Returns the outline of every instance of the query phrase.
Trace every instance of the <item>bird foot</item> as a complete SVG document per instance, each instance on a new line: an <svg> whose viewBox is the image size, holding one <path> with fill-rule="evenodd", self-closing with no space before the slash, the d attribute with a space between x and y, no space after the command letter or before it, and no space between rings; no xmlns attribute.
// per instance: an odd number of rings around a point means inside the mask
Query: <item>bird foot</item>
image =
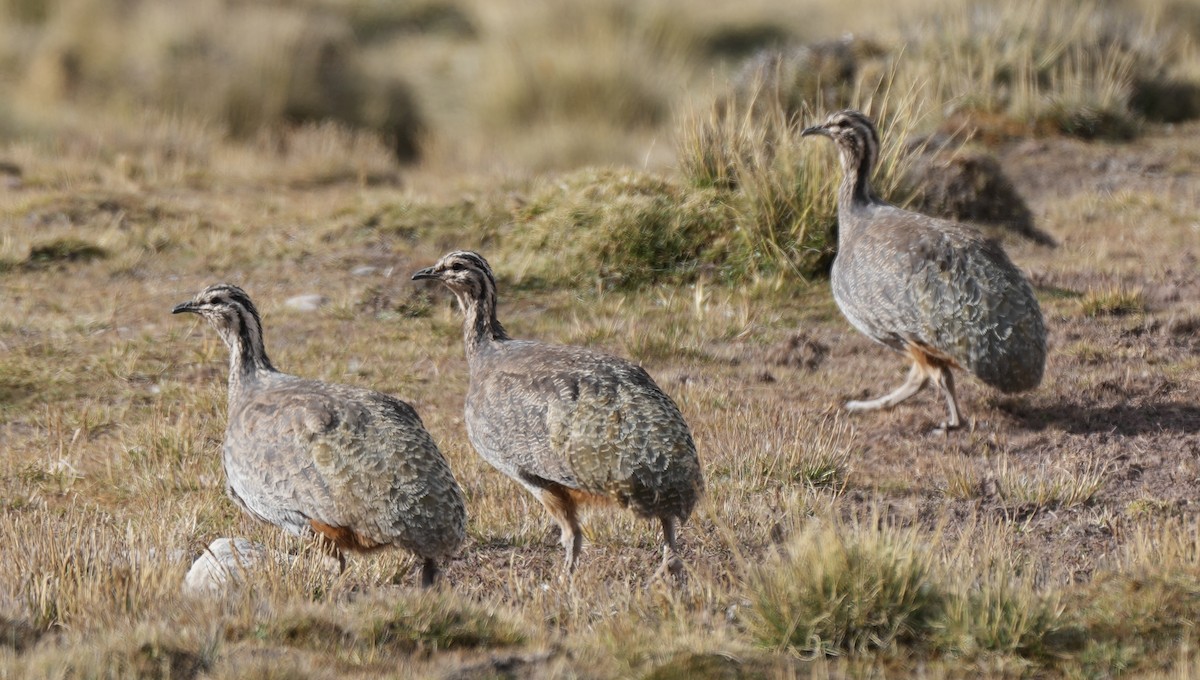
<svg viewBox="0 0 1200 680"><path fill-rule="evenodd" d="M345 573L346 569L346 563L345 556L339 551L337 555L325 554L320 555L319 560L322 569L333 576L339 576Z"/></svg>
<svg viewBox="0 0 1200 680"><path fill-rule="evenodd" d="M665 557L662 563L656 571L654 575L655 579L669 580L678 585L682 586L686 585L687 577L686 570L683 561L676 555L670 555Z"/></svg>
<svg viewBox="0 0 1200 680"><path fill-rule="evenodd" d="M575 577L575 569L573 565L568 565L559 570L558 575L558 580L559 584L568 590L573 590Z"/></svg>
<svg viewBox="0 0 1200 680"><path fill-rule="evenodd" d="M947 436L952 432L962 428L962 423L951 423L943 421L929 433L933 436Z"/></svg>

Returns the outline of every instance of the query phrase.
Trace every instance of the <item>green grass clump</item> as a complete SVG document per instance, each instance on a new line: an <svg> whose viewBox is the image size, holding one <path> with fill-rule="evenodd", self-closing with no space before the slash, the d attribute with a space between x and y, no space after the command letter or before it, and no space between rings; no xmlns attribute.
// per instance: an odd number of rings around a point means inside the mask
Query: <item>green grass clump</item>
<svg viewBox="0 0 1200 680"><path fill-rule="evenodd" d="M377 612L373 611L363 618L363 622L356 632L359 643L369 648L389 648L401 655L420 649L427 652L442 650L506 647L523 643L526 636L503 617L494 612L458 601L449 596L437 597L420 595L403 600Z"/></svg>
<svg viewBox="0 0 1200 680"><path fill-rule="evenodd" d="M1110 677L1119 673L1140 668L1163 667L1180 660L1178 644L1192 639L1200 605L1200 533L1194 520L1185 516L1140 523L1129 532L1129 539L1116 556L1116 562L1071 593L1064 605L1077 612L1075 616L1087 630L1089 642L1077 661L1089 677Z"/></svg>
<svg viewBox="0 0 1200 680"><path fill-rule="evenodd" d="M496 242L502 229L512 219L500 196L469 196L448 202L407 199L385 205L361 216L351 227L361 236L379 233L396 237L407 241L432 243L439 252L457 249L479 249L486 252Z"/></svg>
<svg viewBox="0 0 1200 680"><path fill-rule="evenodd" d="M1006 549L988 544L994 530L966 535L959 549L944 555L938 536L921 535L914 529L836 525L808 529L787 546L784 557L752 570L748 579L749 631L759 644L776 649L788 648L804 655L850 656L894 653L901 648L921 656L954 658L957 669L999 658L1023 669L1050 668L1082 651L1086 634L1085 623L1067 614L1059 590L1040 588Z"/></svg>
<svg viewBox="0 0 1200 680"><path fill-rule="evenodd" d="M515 226L504 249L513 253L506 268L519 280L529 278L548 283L597 283L614 286L633 286L656 281L688 279L702 264L720 256L718 245L729 229L730 213L713 192L693 191L658 176L634 171L586 169L543 182L524 205L516 209Z"/></svg>
<svg viewBox="0 0 1200 680"><path fill-rule="evenodd" d="M86 262L107 257L108 253L103 247L85 240L72 237L64 237L34 244L30 249L29 254L25 262L25 266L31 268L43 267L58 263Z"/></svg>
<svg viewBox="0 0 1200 680"><path fill-rule="evenodd" d="M1177 654L1179 641L1191 637L1200 607L1200 580L1195 572L1174 572L1164 567L1132 572L1113 572L1100 575L1074 595L1069 604L1078 608L1078 615L1086 627L1089 643L1079 656L1078 664L1092 677L1110 677L1121 672L1165 663Z"/></svg>
<svg viewBox="0 0 1200 680"><path fill-rule="evenodd" d="M850 467L850 458L854 452L851 429L845 422L836 420L832 422L824 421L803 436L798 438L785 456L784 469L778 472L790 476L792 480L816 487L837 487L845 481Z"/></svg>
<svg viewBox="0 0 1200 680"><path fill-rule="evenodd" d="M526 636L503 615L448 594L439 595L420 592L366 597L344 607L331 608L309 603L288 608L252 625L231 630L229 635L232 640L250 639L318 652L355 652L361 659L375 656L404 657L418 650L428 653L446 650L507 647L525 642Z"/></svg>
<svg viewBox="0 0 1200 680"><path fill-rule="evenodd" d="M932 558L919 548L919 542L892 531L824 527L808 529L787 547L785 557L753 571L749 578L750 630L760 644L774 648L789 648L804 654L858 654L891 649L897 644L927 639L944 606L944 594L934 580Z"/></svg>
<svg viewBox="0 0 1200 680"><path fill-rule="evenodd" d="M1110 287L1110 288L1089 290L1080 301L1080 309L1084 316L1090 318L1096 318L1104 316L1125 316L1143 313L1147 310L1144 294L1140 289L1127 289L1122 286Z"/></svg>

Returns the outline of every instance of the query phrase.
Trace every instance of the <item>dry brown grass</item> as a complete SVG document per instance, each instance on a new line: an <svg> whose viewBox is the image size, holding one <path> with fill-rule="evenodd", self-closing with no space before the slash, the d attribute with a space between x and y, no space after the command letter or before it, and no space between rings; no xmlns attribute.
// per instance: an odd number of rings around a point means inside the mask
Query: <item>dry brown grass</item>
<svg viewBox="0 0 1200 680"><path fill-rule="evenodd" d="M1052 332L1047 381L1031 395L997 396L964 375L959 394L973 427L947 438L928 437L942 406L928 392L892 411L848 418L839 406L901 380L903 364L843 322L823 281L801 282L786 269L714 270L736 221L722 218L695 240L673 240L701 194L675 173L667 110L736 67L732 53L787 34L814 41L838 37L867 3L854 1L780 16L769 0L746 3L742 24L729 27L720 10L683 3L602 3L605 39L635 49L596 56L610 107L592 110L577 89L544 94L512 74L575 41L553 78L578 79L588 52L605 48L565 32L542 44L506 45L506 34L530 41L562 16L509 17L488 3L438 3L381 18L382 4L278 2L279 12L342 12L365 74L409 63L423 110L445 113L430 119L430 157L421 167L400 172L377 134L326 123L278 128L237 141L219 122L144 110L0 101L0 160L20 170L0 175L0 539L0 675L8 677L379 677L466 674L457 677L827 677L925 674L930 677L1185 677L1196 668L1194 623L1200 616L1200 574L1193 501L1200 492L1196 250L1198 127L1147 127L1143 138L1122 145L1053 138L996 147L998 159L1059 249L1012 241L1008 252L1033 278ZM559 584L557 531L535 502L471 451L460 414L467 380L457 310L442 291L413 287L407 276L457 246L482 249L500 274L502 318L513 335L595 346L640 360L677 401L694 429L709 493L681 534L689 584L684 590L650 579L660 556L654 527L618 510L594 510L574 587ZM244 285L262 309L270 355L286 371L386 390L414 403L467 493L470 538L437 592L417 593L414 560L397 552L353 559L344 575L331 576L307 545L247 519L224 495L218 451L224 424L225 347L201 325L169 315L170 306L219 279ZM217 601L188 600L178 590L186 566L217 536L245 536L296 558L252 571L241 590ZM30 37L52 12L15 0L1 4L0 72L26 63L40 48ZM487 122L504 94L457 86L484 72L523 97L568 97L527 120ZM590 259L554 240L556 226L575 219L613 255ZM617 248L650 217L668 225L644 251ZM574 166L580 160L627 163L623 169L533 175L528 168ZM901 37L896 17L873 11L868 18L885 45ZM318 291L330 301L314 313L286 309L286 298ZM837 614L801 640L796 613ZM612 177L632 176L637 201L613 189ZM824 175L837 175L829 150L813 150ZM777 638L762 632L773 610L787 626ZM931 9L932 0L908 0L895 11ZM638 280L617 287L603 268ZM557 12L591 11L574 2Z"/></svg>

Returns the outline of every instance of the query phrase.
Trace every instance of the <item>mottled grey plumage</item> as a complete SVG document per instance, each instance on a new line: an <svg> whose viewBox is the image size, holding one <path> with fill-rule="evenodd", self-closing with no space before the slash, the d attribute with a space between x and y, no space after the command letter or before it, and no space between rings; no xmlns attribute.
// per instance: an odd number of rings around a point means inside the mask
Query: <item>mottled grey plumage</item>
<svg viewBox="0 0 1200 680"><path fill-rule="evenodd" d="M459 251L447 254L435 265L414 274L414 279L438 279L455 293L465 316L464 338L470 376L466 407L466 422L471 443L486 461L524 486L546 506L561 527L567 573L573 570L582 543L576 508L582 502L609 500L628 507L639 516L661 520L665 541L664 566L677 574L682 567L676 555L675 524L688 519L703 489L701 469L690 431L678 408L642 368L619 358L584 348L510 339L497 319L495 281L487 262L476 253Z"/></svg>
<svg viewBox="0 0 1200 680"><path fill-rule="evenodd" d="M878 158L879 140L874 125L860 112L849 110L832 114L823 124L805 129L803 135L819 134L832 138L839 149L844 175L839 191L838 251L831 274L834 298L847 319L866 336L910 356L914 362L907 381L895 391L876 400L846 404L851 411L889 408L918 392L931 378L946 397L950 417L941 426L951 430L961 424L950 368L965 368L988 384L1006 393L1033 389L1041 382L1046 354L1046 333L1042 315L1030 284L997 244L964 225L904 210L884 202L873 192L868 179Z"/></svg>
<svg viewBox="0 0 1200 680"><path fill-rule="evenodd" d="M318 534L336 550L368 551L388 546L400 546L423 558L422 584L431 585L437 574L437 560L451 556L464 541L466 516L461 492L449 467L415 411L409 405L390 396L362 388L301 378L276 371L264 351L260 319L254 305L239 287L217 283L173 309L173 313L190 312L202 315L218 332L229 348L228 421L223 449L228 494L249 514L298 535Z"/></svg>

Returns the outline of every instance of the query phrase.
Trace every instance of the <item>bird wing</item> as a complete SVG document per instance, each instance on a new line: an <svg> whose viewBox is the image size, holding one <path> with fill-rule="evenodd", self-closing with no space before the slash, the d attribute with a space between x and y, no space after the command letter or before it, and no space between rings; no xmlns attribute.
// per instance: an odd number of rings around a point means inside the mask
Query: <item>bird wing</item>
<svg viewBox="0 0 1200 680"><path fill-rule="evenodd" d="M468 421L473 444L488 461L512 477L522 478L522 472L595 494L607 495L639 507L661 507L665 499L672 506L667 510L685 517L702 485L699 465L691 435L678 409L641 367L611 356L579 348L540 344L523 346L481 372L482 380L473 379L468 401Z"/></svg>
<svg viewBox="0 0 1200 680"><path fill-rule="evenodd" d="M968 369L989 383L1007 373L1028 371L1021 363L1035 360L1040 367L1038 347L1044 347L1044 332L1040 311L1030 285L997 243L959 224L889 207L887 213L876 218L887 220L887 229L868 229L835 261L834 296L852 323L869 336L897 349L913 343L931 354Z"/></svg>
<svg viewBox="0 0 1200 680"><path fill-rule="evenodd" d="M437 529L465 516L458 488L450 469L412 407L387 395L342 385L298 380L257 393L246 400L230 420L231 434L246 444L239 448L248 455L226 457L226 469L239 497L255 514L289 527L314 520L329 527L352 531L358 548L368 548L395 541L422 540L410 534L426 532L425 543L433 539Z"/></svg>
<svg viewBox="0 0 1200 680"><path fill-rule="evenodd" d="M540 478L572 488L578 488L578 481L568 461L554 444L550 423L560 418L564 399L568 404L573 401L571 384L532 375L528 371L498 368L477 379L473 376L466 404L466 418L470 440L482 457L495 467L514 479Z"/></svg>
<svg viewBox="0 0 1200 680"><path fill-rule="evenodd" d="M312 456L312 428L333 425L333 413L320 404L288 390L269 389L247 393L230 411L224 449L224 465L230 494L254 515L269 522L277 524L296 534L306 534L311 528L310 519L316 518L325 523L340 525L343 518L333 516L334 504L330 487L318 470Z"/></svg>

